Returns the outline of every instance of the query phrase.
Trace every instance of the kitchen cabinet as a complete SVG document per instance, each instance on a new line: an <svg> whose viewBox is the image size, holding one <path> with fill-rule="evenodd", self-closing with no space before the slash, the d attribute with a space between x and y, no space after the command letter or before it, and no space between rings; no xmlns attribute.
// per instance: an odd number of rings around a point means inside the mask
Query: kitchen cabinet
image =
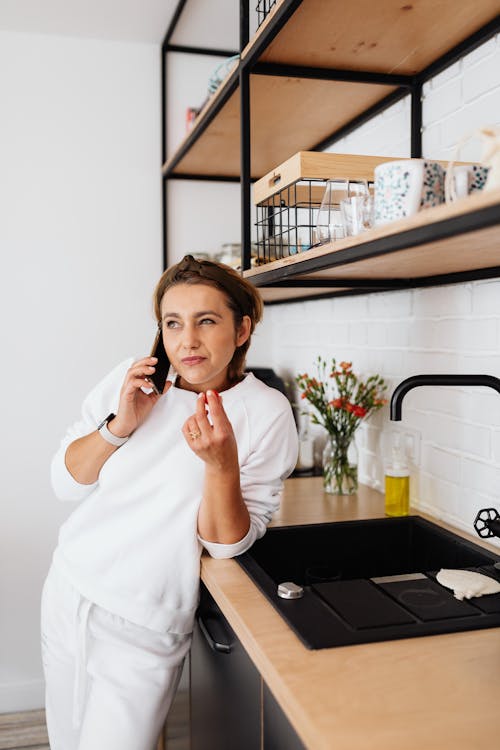
<svg viewBox="0 0 500 750"><path fill-rule="evenodd" d="M390 0L382 4L364 0L348 3L326 3L322 0L278 0L252 39L248 42L248 0L241 0L240 58L197 117L193 129L163 165L164 189L171 178L241 180L243 272L259 288L266 302L432 285L499 276L500 191L467 198L450 206L440 206L391 225L372 229L360 238L350 238L256 268L250 268L251 213L250 208L250 185L299 150L322 150L404 96L412 97L411 156L421 157L422 84L500 30L499 0L443 0L438 4L431 0L408 3ZM164 43L164 59L171 48L169 34Z"/></svg>
<svg viewBox="0 0 500 750"><path fill-rule="evenodd" d="M263 699L262 703L263 719L263 744L264 750L306 750L305 746L298 736L271 692L265 683L263 685Z"/></svg>
<svg viewBox="0 0 500 750"><path fill-rule="evenodd" d="M190 656L191 722L191 750L268 750L306 750L301 741L232 629L213 598L202 583L199 609Z"/></svg>
<svg viewBox="0 0 500 750"><path fill-rule="evenodd" d="M232 629L206 588L202 585L200 603L190 656L191 724L191 750L261 750L261 683L260 676Z"/></svg>

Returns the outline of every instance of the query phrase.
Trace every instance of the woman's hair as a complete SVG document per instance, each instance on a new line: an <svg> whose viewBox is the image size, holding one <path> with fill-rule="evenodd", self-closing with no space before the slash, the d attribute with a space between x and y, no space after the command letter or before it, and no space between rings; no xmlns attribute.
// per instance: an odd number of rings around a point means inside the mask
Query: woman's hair
<svg viewBox="0 0 500 750"><path fill-rule="evenodd" d="M211 286L219 290L225 295L228 306L233 314L235 329L239 328L245 315L249 317L251 322L250 334L247 340L241 346L237 347L228 368L228 377L231 382L238 380L243 372L246 354L250 345L251 337L257 323L261 320L263 312L263 304L261 296L255 287L232 268L223 264L205 260L197 260L190 255L186 255L180 262L167 269L160 278L156 286L153 298L154 310L159 326L161 326L161 302L166 291L173 286L179 284L203 284Z"/></svg>

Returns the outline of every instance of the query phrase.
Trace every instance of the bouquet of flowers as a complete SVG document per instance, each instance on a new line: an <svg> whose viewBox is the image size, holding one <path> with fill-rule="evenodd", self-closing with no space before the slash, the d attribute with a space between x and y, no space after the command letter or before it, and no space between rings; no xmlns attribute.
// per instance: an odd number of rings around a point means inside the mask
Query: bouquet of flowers
<svg viewBox="0 0 500 750"><path fill-rule="evenodd" d="M310 377L307 373L296 376L296 382L301 393L301 398L307 400L314 408L311 417L311 421L324 427L329 436L323 458L324 479L325 491L337 494L351 494L357 490L357 464L349 460L348 454L355 431L361 422L388 402L384 397L387 387L383 378L378 375L373 375L363 380L352 371L352 362L340 362L338 366L334 357L331 361L331 367L319 355L316 365L318 377Z"/></svg>

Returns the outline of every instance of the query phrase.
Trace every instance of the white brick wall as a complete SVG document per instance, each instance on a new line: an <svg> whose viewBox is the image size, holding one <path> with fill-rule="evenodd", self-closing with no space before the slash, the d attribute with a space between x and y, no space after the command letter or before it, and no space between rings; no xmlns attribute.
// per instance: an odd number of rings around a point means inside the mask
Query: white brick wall
<svg viewBox="0 0 500 750"><path fill-rule="evenodd" d="M424 115L423 148L424 155L444 159L451 156L455 145L461 138L477 126L500 123L500 42L498 36L481 46L427 83L424 87L423 110ZM481 150L479 140L471 140L461 150L461 158L468 160L480 159Z"/></svg>
<svg viewBox="0 0 500 750"><path fill-rule="evenodd" d="M366 374L378 372L389 380L391 390L401 379L416 373L486 373L500 376L500 279L438 287L296 303L267 308L265 320L255 340L250 359L253 364L270 365L290 383L298 372L311 371L317 355L353 361L355 370ZM406 395L400 429L410 429L416 440L417 463L412 466L411 496L416 506L469 531L478 508L493 506L500 510L500 396L488 388L419 388ZM448 159L456 141L475 126L500 123L500 38L494 38L430 81L424 88L423 115L424 119L423 142L424 156ZM410 105L408 97L334 146L331 151L409 156ZM387 407L359 430L360 480L382 489L384 456L394 424L389 421ZM465 159L480 159L480 144L477 140L466 144L460 156Z"/></svg>

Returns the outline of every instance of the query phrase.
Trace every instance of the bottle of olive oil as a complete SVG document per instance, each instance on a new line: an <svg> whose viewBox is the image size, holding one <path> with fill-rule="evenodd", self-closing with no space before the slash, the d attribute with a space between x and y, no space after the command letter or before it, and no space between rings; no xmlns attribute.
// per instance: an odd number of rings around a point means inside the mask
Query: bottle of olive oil
<svg viewBox="0 0 500 750"><path fill-rule="evenodd" d="M406 463L400 443L400 434L396 432L394 439L391 462L386 468L385 477L385 514L388 516L405 516L409 514L409 469Z"/></svg>

